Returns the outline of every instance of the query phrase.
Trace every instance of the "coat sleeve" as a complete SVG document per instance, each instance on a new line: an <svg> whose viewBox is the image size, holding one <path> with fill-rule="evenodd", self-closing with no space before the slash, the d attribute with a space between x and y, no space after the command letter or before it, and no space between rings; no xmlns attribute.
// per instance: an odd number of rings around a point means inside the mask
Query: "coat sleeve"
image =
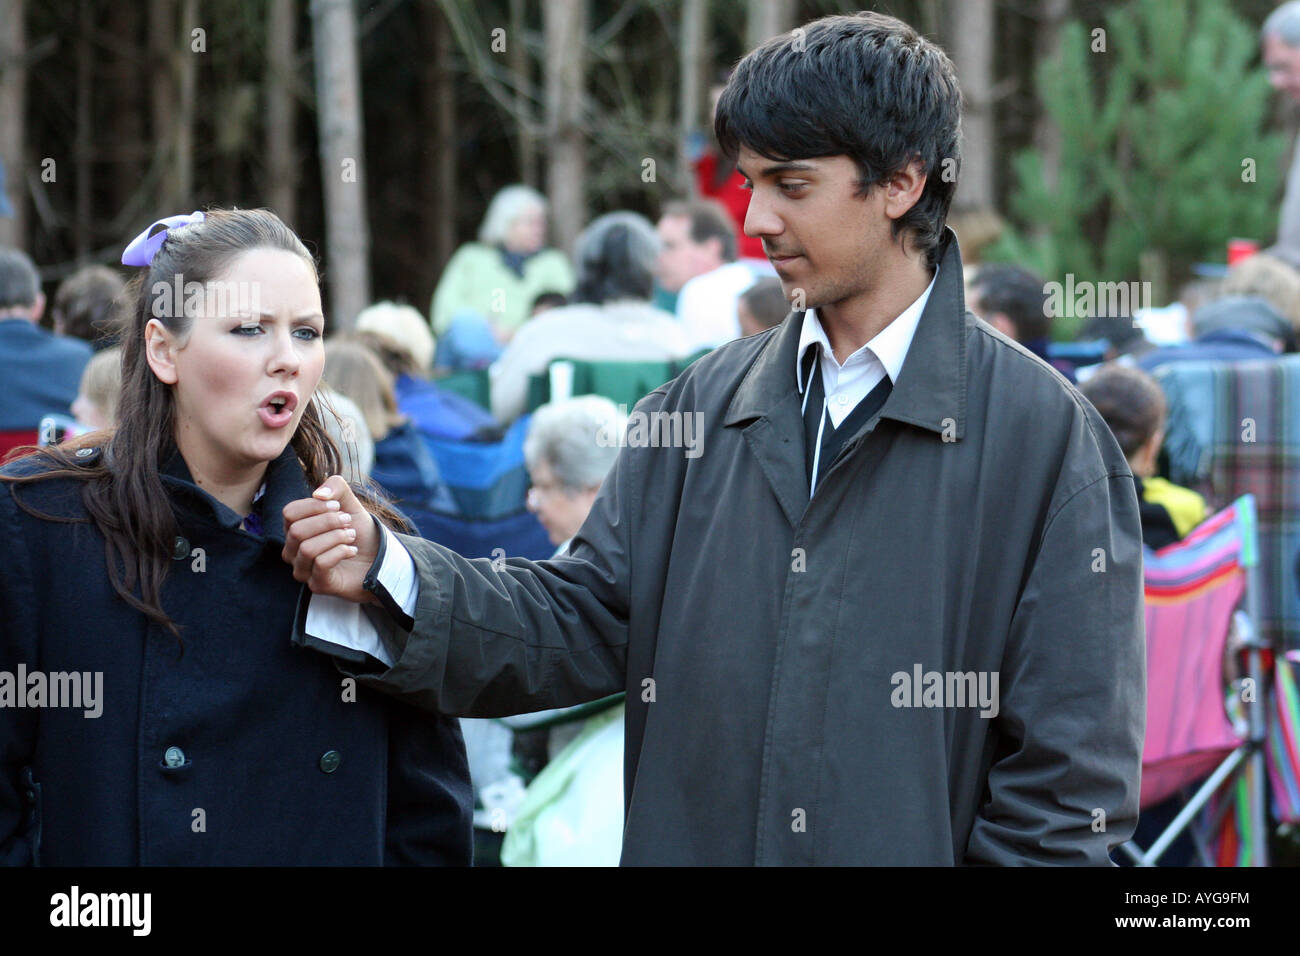
<svg viewBox="0 0 1300 956"><path fill-rule="evenodd" d="M989 773L987 797L976 817L966 850L966 863L1002 865L1031 864L1109 865L1109 850L1132 837L1137 817L1146 702L1141 533L1134 482L1130 474L1112 474L1093 481L1070 496L1049 519L1013 619L1000 675L999 744Z"/></svg>
<svg viewBox="0 0 1300 956"><path fill-rule="evenodd" d="M417 537L396 535L413 559L419 583L413 628L403 631L395 616L371 607L366 611L395 658L392 668L362 664L296 629L295 641L333 655L344 674L423 709L466 717L498 717L584 703L624 690L628 635L633 521L643 497L638 488L643 449L624 448L607 476L585 523L571 544L569 556L538 562L521 559L466 559L435 543Z"/></svg>
<svg viewBox="0 0 1300 956"><path fill-rule="evenodd" d="M390 701L389 714L388 797L384 865L435 865L470 866L472 859L474 801L464 743L457 719L438 715L431 717L397 701Z"/></svg>

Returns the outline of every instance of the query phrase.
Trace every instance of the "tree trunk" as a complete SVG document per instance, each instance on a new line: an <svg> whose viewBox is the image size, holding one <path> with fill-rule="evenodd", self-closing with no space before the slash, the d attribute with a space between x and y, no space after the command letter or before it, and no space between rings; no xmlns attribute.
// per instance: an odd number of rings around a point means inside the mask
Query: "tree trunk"
<svg viewBox="0 0 1300 956"><path fill-rule="evenodd" d="M108 6L108 34L113 37L114 48L106 67L105 86L110 93L108 123L111 131L105 139L95 138L96 160L107 161L107 168L101 166L109 185L107 211L114 217L120 216L138 190L143 179L150 148L145 132L145 105L143 99L147 87L144 52L141 47L141 7L134 3L119 3ZM102 212L92 220L92 225L107 221ZM91 240L97 244L102 237L96 233Z"/></svg>
<svg viewBox="0 0 1300 956"><path fill-rule="evenodd" d="M748 0L747 23L747 51L753 49L769 39L794 27L794 5L792 0Z"/></svg>
<svg viewBox="0 0 1300 956"><path fill-rule="evenodd" d="M80 0L78 11L76 94L74 138L75 150L74 215L73 234L76 261L81 264L88 260L91 244L89 230L92 223L92 145L94 141L92 123L96 52L92 39L95 32L93 0Z"/></svg>
<svg viewBox="0 0 1300 956"><path fill-rule="evenodd" d="M518 85L514 95L514 114L520 175L520 181L536 188L539 182L538 159L538 146L534 129L534 116L527 92L532 77L531 62L524 39L527 24L524 0L510 0L509 10L510 22L507 51L508 63ZM447 48L450 53L451 43L448 37Z"/></svg>
<svg viewBox="0 0 1300 956"><path fill-rule="evenodd" d="M951 27L951 51L965 103L962 125L962 159L957 191L953 203L954 210L987 210L995 208L994 151L995 135L992 98L994 9L992 0L950 0L948 7Z"/></svg>
<svg viewBox="0 0 1300 956"><path fill-rule="evenodd" d="M455 91L451 65L455 42L444 13L434 0L422 0L419 8L422 33L426 49L434 51L434 55L424 58L422 90L423 141L421 150L422 212L422 245L426 258L423 265L428 286L420 302L421 307L431 299L438 277L453 253L456 245L457 197L457 151ZM512 32L512 43L520 35Z"/></svg>
<svg viewBox="0 0 1300 956"><path fill-rule="evenodd" d="M0 160L4 173L4 190L13 211L12 216L0 218L0 245L26 248L27 166L25 151L26 79L25 0L0 0Z"/></svg>
<svg viewBox="0 0 1300 956"><path fill-rule="evenodd" d="M149 0L149 64L147 69L151 101L151 125L155 168L160 171L158 202L159 208L171 210L179 207L179 194L174 156L176 117L177 70L179 53L177 49L178 37L173 0Z"/></svg>
<svg viewBox="0 0 1300 956"><path fill-rule="evenodd" d="M1035 54L1041 63L1055 56L1059 48L1061 28L1069 13L1069 0L1040 0L1035 37ZM1041 157L1045 182L1054 189L1059 176L1062 148L1061 133L1040 102L1034 129L1034 145Z"/></svg>
<svg viewBox="0 0 1300 956"><path fill-rule="evenodd" d="M271 0L267 17L266 99L267 200L271 209L287 223L293 224L296 215L295 200L298 181L298 167L295 154L296 105L292 89L292 74L296 61L296 45L297 5L295 0Z"/></svg>
<svg viewBox="0 0 1300 956"><path fill-rule="evenodd" d="M318 107L317 118L326 223L326 274L329 280L330 309L336 329L352 329L358 313L370 303L369 240L366 210L361 93L355 13L351 0L311 0Z"/></svg>
<svg viewBox="0 0 1300 956"><path fill-rule="evenodd" d="M577 236L586 222L587 212L585 193L586 165L586 134L582 126L581 107L585 74L586 0L549 0L543 6L545 49L545 74L547 161L547 184L556 246L572 256Z"/></svg>
<svg viewBox="0 0 1300 956"><path fill-rule="evenodd" d="M173 156L175 200L176 210L165 215L181 214L181 207L192 207L195 202L194 191L194 174L193 136L198 58L208 56L206 52L195 51L192 31L200 27L198 0L182 0L178 40L173 54L178 64L179 109L174 123L173 138Z"/></svg>
<svg viewBox="0 0 1300 956"><path fill-rule="evenodd" d="M681 180L687 184L687 192L693 197L697 191L697 184L691 168L691 137L700 133L703 119L701 105L706 83L704 53L705 0L684 0L681 19L679 74L679 125L677 138L680 152L678 159ZM709 140L708 132L704 132L705 140Z"/></svg>

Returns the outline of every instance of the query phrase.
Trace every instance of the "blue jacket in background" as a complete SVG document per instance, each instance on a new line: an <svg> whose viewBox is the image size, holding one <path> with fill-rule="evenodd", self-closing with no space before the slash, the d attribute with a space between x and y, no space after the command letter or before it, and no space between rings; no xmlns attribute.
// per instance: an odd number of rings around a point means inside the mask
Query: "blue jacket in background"
<svg viewBox="0 0 1300 956"><path fill-rule="evenodd" d="M1138 360L1139 367L1148 372L1159 366L1172 362L1189 361L1238 361L1278 358L1278 353L1252 333L1243 330L1221 329L1206 334L1186 344L1164 347L1151 351Z"/></svg>
<svg viewBox="0 0 1300 956"><path fill-rule="evenodd" d="M5 384L0 393L0 430L37 429L43 416L53 413L68 415L78 393L82 373L93 352L89 344L76 339L54 335L23 318L0 319L0 372Z"/></svg>

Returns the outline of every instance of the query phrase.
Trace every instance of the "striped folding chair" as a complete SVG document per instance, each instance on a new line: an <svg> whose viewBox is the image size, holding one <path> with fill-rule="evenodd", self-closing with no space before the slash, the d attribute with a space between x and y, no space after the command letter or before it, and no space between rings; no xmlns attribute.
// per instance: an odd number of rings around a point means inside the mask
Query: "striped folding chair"
<svg viewBox="0 0 1300 956"><path fill-rule="evenodd" d="M1157 552L1146 550L1144 567L1148 700L1140 805L1143 810L1200 783L1173 821L1144 849L1131 840L1120 849L1139 866L1153 866L1209 803L1229 792L1246 802L1248 861L1255 865L1267 865L1264 756L1266 734L1263 642L1254 626L1258 553L1253 496L1245 495L1201 524L1184 539ZM1238 695L1244 705L1245 728L1235 726L1225 706L1225 647L1234 626L1246 655L1246 674ZM1207 863L1213 859L1198 831L1191 830ZM1236 801L1222 801L1222 814Z"/></svg>

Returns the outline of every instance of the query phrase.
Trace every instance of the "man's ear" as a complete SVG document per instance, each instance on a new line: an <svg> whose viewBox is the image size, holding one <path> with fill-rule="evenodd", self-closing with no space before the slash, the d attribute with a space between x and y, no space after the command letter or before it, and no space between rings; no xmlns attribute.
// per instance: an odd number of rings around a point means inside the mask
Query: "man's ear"
<svg viewBox="0 0 1300 956"><path fill-rule="evenodd" d="M38 324L43 315L46 304L46 297L43 292L38 291L32 308L31 320L33 324Z"/></svg>
<svg viewBox="0 0 1300 956"><path fill-rule="evenodd" d="M907 213L920 199L928 178L920 159L913 159L885 181L885 213L891 220L897 220Z"/></svg>
<svg viewBox="0 0 1300 956"><path fill-rule="evenodd" d="M175 385L178 379L175 362L176 343L173 336L158 319L150 319L145 328L145 348L147 360L152 371L161 382L168 385Z"/></svg>

